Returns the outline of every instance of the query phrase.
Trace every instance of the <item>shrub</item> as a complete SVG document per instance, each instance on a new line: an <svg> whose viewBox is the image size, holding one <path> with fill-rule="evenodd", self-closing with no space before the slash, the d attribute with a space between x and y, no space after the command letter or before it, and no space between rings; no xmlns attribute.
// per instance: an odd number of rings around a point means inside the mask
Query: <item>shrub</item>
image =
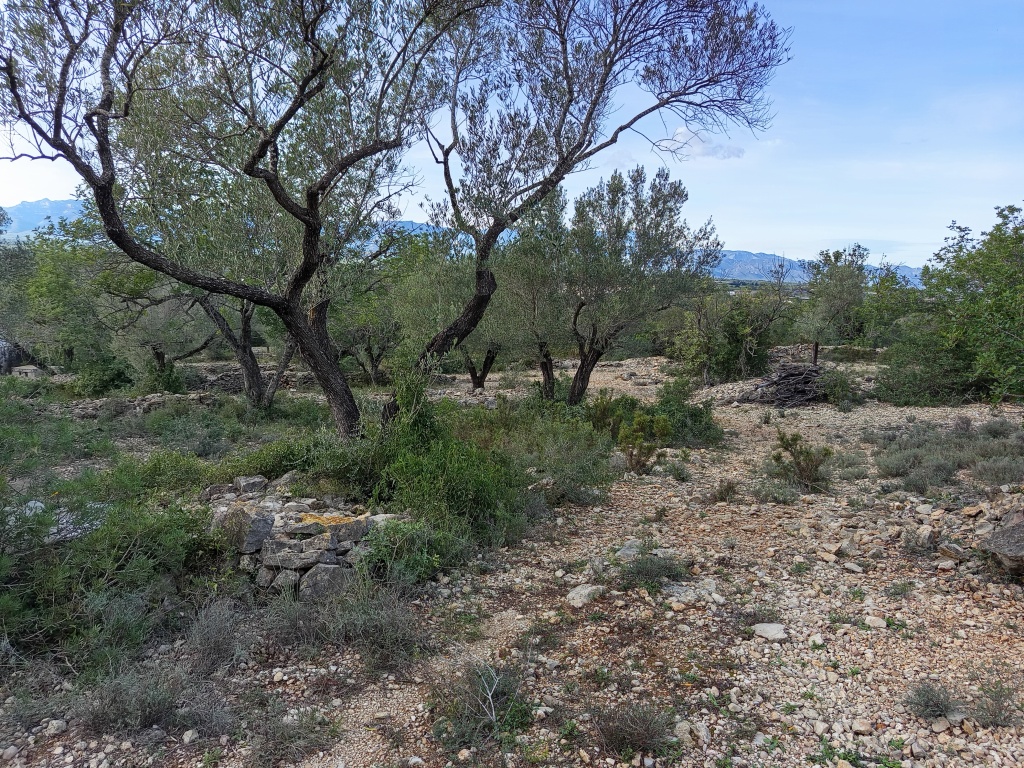
<svg viewBox="0 0 1024 768"><path fill-rule="evenodd" d="M624 589L643 587L653 593L660 592L664 581L672 581L682 579L686 574L687 565L676 557L663 557L647 553L628 563L622 568L622 584Z"/></svg>
<svg viewBox="0 0 1024 768"><path fill-rule="evenodd" d="M564 503L591 504L601 498L603 488L611 478L608 460L611 448L609 433L602 433L581 417L581 411L558 404L546 403L537 397L515 402L500 397L495 410L470 409L453 416L455 437L473 443L485 450L499 450L509 457L518 469L531 478L536 489L542 492L549 505L559 505Z"/></svg>
<svg viewBox="0 0 1024 768"><path fill-rule="evenodd" d="M611 753L623 757L639 754L656 754L668 747L671 742L673 719L669 713L661 711L650 705L625 705L617 707L598 710L592 714L602 748Z"/></svg>
<svg viewBox="0 0 1024 768"><path fill-rule="evenodd" d="M372 669L394 669L402 667L433 647L432 638L410 604L410 595L399 585L382 585L366 579L356 579L343 593L319 607L319 621L326 634L340 641L349 643L358 648Z"/></svg>
<svg viewBox="0 0 1024 768"><path fill-rule="evenodd" d="M821 376L818 383L820 390L823 394L826 401L847 410L854 405L863 403L865 399L862 391L857 387L846 373L837 369L828 369Z"/></svg>
<svg viewBox="0 0 1024 768"><path fill-rule="evenodd" d="M631 423L621 427L618 434L618 444L625 457L627 469L637 474L647 474L653 465L666 455L657 447L666 440L672 430L665 416L651 416L644 414L636 414Z"/></svg>
<svg viewBox="0 0 1024 768"><path fill-rule="evenodd" d="M248 634L243 627L243 616L236 601L222 598L212 600L202 607L189 629L186 636L185 648L191 659L192 668L202 673L206 674L239 660L244 654L250 641Z"/></svg>
<svg viewBox="0 0 1024 768"><path fill-rule="evenodd" d="M976 672L974 676L978 682L979 694L976 698L971 709L971 715L983 728L1012 726L1019 720L1020 707L1017 702L1017 697L1020 687L1018 681L1008 678L1010 674L1007 669L993 665Z"/></svg>
<svg viewBox="0 0 1024 768"><path fill-rule="evenodd" d="M263 610L261 624L262 632L267 641L279 647L302 647L317 646L327 640L327 634L313 603L299 601L293 592L285 592L271 600Z"/></svg>
<svg viewBox="0 0 1024 768"><path fill-rule="evenodd" d="M689 401L693 391L691 383L682 378L665 383L662 387L654 408L655 413L666 418L671 429L671 447L695 447L719 444L724 436L724 430L713 420L713 407L710 399L694 406Z"/></svg>
<svg viewBox="0 0 1024 768"><path fill-rule="evenodd" d="M993 485L1001 485L1014 483L1024 480L1024 457L996 457L977 461L972 469L972 473L977 480Z"/></svg>
<svg viewBox="0 0 1024 768"><path fill-rule="evenodd" d="M435 737L449 750L479 745L504 733L514 734L532 724L532 708L522 692L524 676L518 667L497 667L489 664L477 663L466 667L435 688L431 697L435 710L440 716L433 729Z"/></svg>
<svg viewBox="0 0 1024 768"><path fill-rule="evenodd" d="M40 650L58 645L80 672L94 666L109 669L143 642L160 619L159 602L173 589L175 580L185 580L214 546L206 531L206 511L186 510L173 506L155 511L131 504L98 504L57 497L56 502L66 505L62 517L64 530L76 532L68 542L49 538L50 526L36 527L17 550L2 553L7 559L2 618L12 643L23 651ZM44 510L38 520L53 524L55 515Z"/></svg>
<svg viewBox="0 0 1024 768"><path fill-rule="evenodd" d="M137 667L116 672L98 681L91 691L87 692L74 708L75 713L87 730L97 736L105 734L131 734L155 726L167 729L173 724L177 700L182 688L180 679L165 671Z"/></svg>
<svg viewBox="0 0 1024 768"><path fill-rule="evenodd" d="M755 498L762 503L769 502L784 504L793 504L799 499L799 495L792 486L772 479L766 479L755 482L751 487L751 491Z"/></svg>
<svg viewBox="0 0 1024 768"><path fill-rule="evenodd" d="M690 482L692 479L692 474L684 461L675 460L669 462L665 465L665 469L672 478L678 482Z"/></svg>
<svg viewBox="0 0 1024 768"><path fill-rule="evenodd" d="M770 456L775 473L786 481L812 492L822 490L827 486L828 478L826 464L834 453L830 447L813 447L798 433L787 434L780 429L777 433L777 450Z"/></svg>
<svg viewBox="0 0 1024 768"><path fill-rule="evenodd" d="M393 521L387 525L374 528L364 542L370 547L361 562L374 577L388 582L401 583L418 583L426 581L442 570L457 565L466 559L474 546L471 534L466 527L453 521L442 527L423 521Z"/></svg>
<svg viewBox="0 0 1024 768"><path fill-rule="evenodd" d="M333 730L328 722L314 710L300 710L298 714L290 714L285 703L275 697L262 702L258 709L248 711L247 735L251 750L246 761L255 768L271 768L283 762L298 763L308 756L325 748L331 741Z"/></svg>
<svg viewBox="0 0 1024 768"><path fill-rule="evenodd" d="M934 318L924 315L912 315L900 322L899 337L879 358L883 366L872 394L881 400L903 406L955 405L982 397L989 387L976 376L973 350L957 339L943 333L938 322Z"/></svg>
<svg viewBox="0 0 1024 768"><path fill-rule="evenodd" d="M943 685L929 682L922 682L912 687L904 700L904 704L911 713L924 719L932 719L949 716L955 711L958 702L954 698L953 693Z"/></svg>
<svg viewBox="0 0 1024 768"><path fill-rule="evenodd" d="M739 486L736 480L724 478L719 480L716 486L710 494L711 501L716 502L728 502L733 500L738 495Z"/></svg>
<svg viewBox="0 0 1024 768"><path fill-rule="evenodd" d="M130 387L134 382L137 373L128 362L122 359L113 357L104 357L86 363L79 372L75 381L74 388L78 395L85 397L101 397L114 390Z"/></svg>

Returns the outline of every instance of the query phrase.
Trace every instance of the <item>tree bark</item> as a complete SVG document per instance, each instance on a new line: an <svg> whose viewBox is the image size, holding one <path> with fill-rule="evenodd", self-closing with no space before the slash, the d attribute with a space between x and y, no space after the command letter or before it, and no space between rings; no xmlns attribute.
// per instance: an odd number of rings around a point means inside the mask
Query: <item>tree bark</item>
<svg viewBox="0 0 1024 768"><path fill-rule="evenodd" d="M587 344L587 348L581 349L581 358L571 384L570 390L567 400L567 405L574 406L580 404L584 400L592 373L605 350L601 347Z"/></svg>
<svg viewBox="0 0 1024 768"><path fill-rule="evenodd" d="M333 418L343 438L358 437L361 433L359 409L345 376L338 364L338 355L327 334L326 322L328 302L323 302L310 310L308 317L297 307L279 313L282 321L294 340L305 363L323 391Z"/></svg>
<svg viewBox="0 0 1024 768"><path fill-rule="evenodd" d="M818 362L819 350L819 342L815 341L812 345L812 359L811 364L816 366Z"/></svg>
<svg viewBox="0 0 1024 768"><path fill-rule="evenodd" d="M471 379L472 385L474 390L485 388L486 380L492 368L500 349L500 345L492 341L488 346L481 368L477 369L474 362L469 354L466 350L462 350L466 367Z"/></svg>
<svg viewBox="0 0 1024 768"><path fill-rule="evenodd" d="M493 273L487 266L476 270L476 285L474 294L458 318L432 338L421 353L417 364L421 371L428 372L436 365L438 361L467 338L482 320L492 297L497 288L497 283Z"/></svg>
<svg viewBox="0 0 1024 768"><path fill-rule="evenodd" d="M540 362L540 368L542 376L541 391L542 399L550 401L554 400L555 381L554 362L547 342L539 342Z"/></svg>

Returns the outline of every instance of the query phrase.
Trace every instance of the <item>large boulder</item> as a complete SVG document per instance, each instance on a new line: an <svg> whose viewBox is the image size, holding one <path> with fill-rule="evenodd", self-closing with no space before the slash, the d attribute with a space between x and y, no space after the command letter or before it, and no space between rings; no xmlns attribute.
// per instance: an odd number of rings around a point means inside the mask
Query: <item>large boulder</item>
<svg viewBox="0 0 1024 768"><path fill-rule="evenodd" d="M981 543L980 548L990 553L1011 575L1024 576L1024 523L1018 523L1001 527L993 531L986 541Z"/></svg>
<svg viewBox="0 0 1024 768"><path fill-rule="evenodd" d="M222 531L228 546L243 554L250 554L259 551L273 531L274 515L241 506L220 506L214 512L211 524L211 531Z"/></svg>
<svg viewBox="0 0 1024 768"><path fill-rule="evenodd" d="M234 478L234 485L239 494L243 494L256 492L265 489L268 484L267 478L259 475L255 476L244 476Z"/></svg>
<svg viewBox="0 0 1024 768"><path fill-rule="evenodd" d="M329 597L343 590L356 573L353 568L337 565L317 564L308 571L302 578L299 585L299 599L306 602L319 600Z"/></svg>

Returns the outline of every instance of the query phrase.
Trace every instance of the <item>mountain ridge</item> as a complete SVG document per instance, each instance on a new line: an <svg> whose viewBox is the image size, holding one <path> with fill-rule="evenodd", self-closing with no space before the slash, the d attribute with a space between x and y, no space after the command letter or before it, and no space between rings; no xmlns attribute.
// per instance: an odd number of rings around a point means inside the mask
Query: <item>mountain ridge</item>
<svg viewBox="0 0 1024 768"><path fill-rule="evenodd" d="M764 279L777 262L782 261L786 266L788 282L802 282L804 274L800 261L768 253L737 250L723 250L721 263L713 270L714 277L723 280L755 281ZM76 200L50 200L45 198L39 201L23 202L5 209L12 220L12 224L4 237L8 239L30 236L36 229L45 225L48 219L55 223L61 218L74 219L81 215L82 203ZM428 232L436 229L430 225L406 220L401 220L394 223L405 231L417 233ZM899 265L897 271L910 280L913 285L920 286L921 269Z"/></svg>

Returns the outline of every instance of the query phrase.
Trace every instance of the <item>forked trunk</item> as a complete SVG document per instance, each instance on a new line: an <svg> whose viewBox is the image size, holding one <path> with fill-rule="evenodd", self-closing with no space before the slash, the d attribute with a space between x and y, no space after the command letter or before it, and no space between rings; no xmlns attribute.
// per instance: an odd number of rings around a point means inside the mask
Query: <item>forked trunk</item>
<svg viewBox="0 0 1024 768"><path fill-rule="evenodd" d="M484 389L487 378L492 368L501 347L497 343L491 342L486 350L484 360L479 370L469 354L466 350L462 349L465 364L471 380L473 389Z"/></svg>

